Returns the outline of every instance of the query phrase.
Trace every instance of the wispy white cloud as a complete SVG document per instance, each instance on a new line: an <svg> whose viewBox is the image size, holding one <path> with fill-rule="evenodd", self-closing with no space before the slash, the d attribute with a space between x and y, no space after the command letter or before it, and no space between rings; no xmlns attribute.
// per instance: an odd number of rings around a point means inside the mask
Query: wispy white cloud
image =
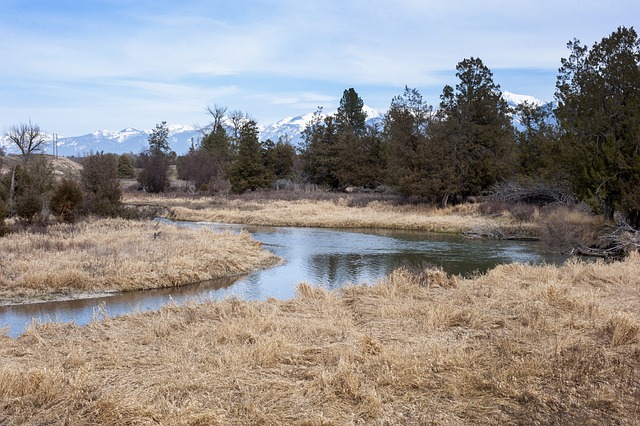
<svg viewBox="0 0 640 426"><path fill-rule="evenodd" d="M471 1L367 0L309 2L294 0L264 0L233 2L216 0L150 1L102 0L98 2L65 1L57 2L7 0L0 11L0 54L4 59L0 71L0 117L0 129L14 123L19 115L53 117L51 125L80 132L100 121L136 127L137 121L200 121L204 105L218 102L251 112L261 121L300 113L310 105L336 103L345 87L363 88L362 96L382 105L385 96L399 93L405 84L423 90L434 104L443 85L451 82L456 63L468 56L480 57L493 71L508 70L518 70L530 80L511 78L502 88L516 92L521 87L547 99L553 95L553 75L566 52L565 43L576 36L588 45L611 33L618 25L632 26L640 15L640 4L634 0L599 2L580 0ZM70 113L76 104L82 111Z"/></svg>

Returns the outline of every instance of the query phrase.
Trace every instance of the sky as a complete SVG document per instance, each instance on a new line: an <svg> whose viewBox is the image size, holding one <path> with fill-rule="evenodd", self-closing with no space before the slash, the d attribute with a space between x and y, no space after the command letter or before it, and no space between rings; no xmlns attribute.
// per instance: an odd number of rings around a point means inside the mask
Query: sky
<svg viewBox="0 0 640 426"><path fill-rule="evenodd" d="M203 126L209 122L205 107L216 105L250 114L261 126L323 107L325 111L336 110L344 90L353 87L367 105L382 112L387 109L393 97L402 93L405 86L418 89L428 103L437 106L444 84L456 86L455 65L467 57L479 57L494 74L494 80L504 91L534 96L545 101L552 101L561 57L568 57L567 42L576 38L589 47L622 26L640 28L640 2L636 0L483 0L179 0L0 0L0 132L5 133L11 126L30 121L40 126L43 131L61 136L80 136L99 129L119 130L128 127L148 129L161 122Z"/></svg>

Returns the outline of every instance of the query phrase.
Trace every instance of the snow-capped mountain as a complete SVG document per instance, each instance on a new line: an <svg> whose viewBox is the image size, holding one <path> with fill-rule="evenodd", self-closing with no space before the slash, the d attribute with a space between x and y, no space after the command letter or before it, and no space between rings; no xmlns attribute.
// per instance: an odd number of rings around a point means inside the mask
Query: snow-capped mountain
<svg viewBox="0 0 640 426"><path fill-rule="evenodd" d="M502 97L507 103L511 107L515 107L526 102L532 105L539 107L545 104L545 102L534 97L533 96L516 94L506 91L502 92Z"/></svg>
<svg viewBox="0 0 640 426"><path fill-rule="evenodd" d="M119 154L130 152L136 153L140 152L148 147L148 139L153 129L140 130L132 128L127 128L119 131L103 130L96 131L86 135L74 137L66 137L58 139L58 153L63 156L78 155L101 151ZM168 139L170 147L179 154L187 152L192 142L195 144L203 136L198 130L191 126L173 125L168 125L169 135Z"/></svg>
<svg viewBox="0 0 640 426"><path fill-rule="evenodd" d="M514 108L526 102L529 104L545 110L549 113L547 121L551 124L555 122L555 118L551 113L557 105L555 101L549 102L545 102L532 96L515 94L506 91L502 93L502 98L506 101L509 107ZM512 124L516 130L521 131L525 128L524 127L520 120L519 116L517 114L511 113Z"/></svg>
<svg viewBox="0 0 640 426"><path fill-rule="evenodd" d="M98 130L86 135L69 137L60 137L57 142L58 154L62 156L80 156L101 151L118 154L133 152L137 154L148 147L148 139L153 129L140 130L133 128L126 128L119 131L107 130ZM303 115L285 118L275 123L259 127L261 141L269 139L275 142L282 138L299 147L302 141L302 132L314 117L314 111ZM197 146L203 135L201 131L193 126L175 125L168 125L169 131L169 146L179 155L186 153L191 146ZM531 96L520 95L505 91L502 96L512 108L524 102L528 102L536 106L551 105ZM367 114L367 124L374 125L381 123L383 114L365 105L364 110ZM17 150L4 135L0 140L0 146L4 146L9 153L16 153ZM52 135L45 135L48 142L46 152L53 153ZM322 111L322 120L329 115L334 115L337 111L327 112ZM518 128L517 118L514 116L514 125Z"/></svg>
<svg viewBox="0 0 640 426"><path fill-rule="evenodd" d="M272 141L277 142L281 138L288 140L295 146L300 146L303 140L301 133L314 118L315 112L311 112L306 114L294 117L288 117L277 122L260 128L260 139L263 140L271 139ZM373 125L380 122L384 115L365 105L362 110L367 114L366 124ZM336 111L331 112L321 112L321 118L323 119L331 115L335 115Z"/></svg>
<svg viewBox="0 0 640 426"><path fill-rule="evenodd" d="M153 129L140 130L133 128L126 128L119 131L109 130L98 130L82 136L64 137L59 137L57 141L58 155L65 156L80 156L92 153L100 152L120 154L127 153L139 153L148 147L148 139ZM203 134L196 127L179 125L168 125L169 133L168 139L170 147L179 154L185 154L192 145L197 145ZM16 149L5 136L0 139L0 145L5 147L8 153L18 153ZM46 133L45 138L47 142L46 153L53 153L53 136Z"/></svg>

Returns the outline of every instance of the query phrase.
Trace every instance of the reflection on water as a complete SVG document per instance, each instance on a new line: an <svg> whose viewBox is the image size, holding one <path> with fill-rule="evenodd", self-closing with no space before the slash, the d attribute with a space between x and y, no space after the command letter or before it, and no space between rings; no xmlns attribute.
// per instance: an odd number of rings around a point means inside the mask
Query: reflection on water
<svg viewBox="0 0 640 426"><path fill-rule="evenodd" d="M285 299L293 296L297 283L303 281L333 289L349 283L372 283L400 266L417 267L428 265L439 266L453 274L466 274L485 271L498 264L516 262L543 263L562 263L566 258L543 252L534 243L513 241L469 240L459 236L434 234L413 231L363 230L348 231L312 228L281 228L195 223L180 223L179 226L210 227L220 232L238 232L242 229L248 230L256 240L263 242L265 247L285 260L282 265L245 276L230 278L174 288L131 292L101 298L0 307L0 328L9 327L9 336L20 335L32 321L56 321L86 324L98 315L116 316L132 312L158 308L167 303L181 304L191 300L217 299L233 296L248 300L264 300L270 297Z"/></svg>
<svg viewBox="0 0 640 426"><path fill-rule="evenodd" d="M95 298L52 302L48 302L9 306L0 306L0 328L9 327L9 335L16 336L20 334L33 322L75 322L79 324L85 324L94 319L107 315L112 317L129 313L157 309L168 303L182 303L210 298L221 298L228 294L232 294L230 288L241 276L201 282L183 287L178 291L174 288L159 289L119 293L109 296Z"/></svg>

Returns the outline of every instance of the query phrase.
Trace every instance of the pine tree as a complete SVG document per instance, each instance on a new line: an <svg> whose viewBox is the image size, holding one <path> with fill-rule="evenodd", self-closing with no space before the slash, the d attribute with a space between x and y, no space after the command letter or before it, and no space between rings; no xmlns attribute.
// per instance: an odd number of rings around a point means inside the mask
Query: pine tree
<svg viewBox="0 0 640 426"><path fill-rule="evenodd" d="M455 89L449 86L444 87L434 133L438 138L440 146L447 145L448 156L454 163L456 174L460 180L459 195L475 195L487 190L496 183L510 176L514 169L515 157L515 147L513 131L510 121L508 106L501 96L500 86L493 82L493 74L480 59L471 57L458 63L456 76L460 79Z"/></svg>
<svg viewBox="0 0 640 426"><path fill-rule="evenodd" d="M123 155L118 156L118 163L117 167L118 171L118 178L133 178L135 175L135 170L132 161L128 155Z"/></svg>
<svg viewBox="0 0 640 426"><path fill-rule="evenodd" d="M361 136L365 131L367 114L363 110L364 102L357 93L354 88L344 90L336 116L336 121L341 131L346 130L353 132L358 136Z"/></svg>
<svg viewBox="0 0 640 426"><path fill-rule="evenodd" d="M314 119L308 124L303 133L305 140L303 151L303 156L305 160L305 165L304 169L310 181L319 185L324 185L337 190L340 186L340 180L337 175L339 163L340 148L338 142L337 127L334 117L330 116L322 119L321 110L317 110Z"/></svg>
<svg viewBox="0 0 640 426"><path fill-rule="evenodd" d="M146 191L153 193L158 193L163 191L169 187L170 183L168 174L170 165L170 149L168 141L168 137L169 131L164 120L163 122L157 125L148 138L149 149L141 154L139 158L142 167L138 180Z"/></svg>
<svg viewBox="0 0 640 426"><path fill-rule="evenodd" d="M427 129L432 113L432 107L425 102L418 90L405 87L403 94L394 97L384 120L384 130L387 164L387 171L386 182L406 196L427 196L432 194L432 190L425 185L426 158L428 154L427 146Z"/></svg>
<svg viewBox="0 0 640 426"><path fill-rule="evenodd" d="M169 130L166 124L166 121L162 121L159 125L158 123L155 128L151 133L148 139L149 147L149 151L158 151L166 154L170 154L170 149L168 140Z"/></svg>
<svg viewBox="0 0 640 426"><path fill-rule="evenodd" d="M238 152L237 157L227 170L227 174L232 186L232 191L236 193L241 193L250 190L269 187L273 181L273 175L270 170L266 167L262 153L261 145L258 139L258 129L255 121L249 120L243 124L239 130L238 141Z"/></svg>
<svg viewBox="0 0 640 426"><path fill-rule="evenodd" d="M122 193L117 174L117 163L116 156L110 154L100 153L86 157L83 162L83 169L81 173L81 181L85 192L84 201L86 211L101 216L117 216L121 211L121 203Z"/></svg>
<svg viewBox="0 0 640 426"><path fill-rule="evenodd" d="M556 86L556 94L559 104L556 112L562 133L563 148L567 152L573 185L578 195L596 209L612 218L614 209L621 211L629 223L636 228L640 228L640 129L640 42L634 28L620 27L608 37L588 48L575 39L567 44L571 53L568 58L563 58Z"/></svg>

